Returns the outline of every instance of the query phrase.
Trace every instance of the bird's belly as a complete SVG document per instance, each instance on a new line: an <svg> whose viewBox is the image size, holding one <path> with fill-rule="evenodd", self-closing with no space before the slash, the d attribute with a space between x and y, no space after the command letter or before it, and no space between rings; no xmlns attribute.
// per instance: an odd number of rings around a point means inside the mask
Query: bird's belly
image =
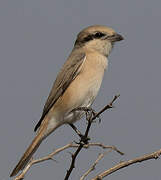
<svg viewBox="0 0 161 180"><path fill-rule="evenodd" d="M97 65L92 62L85 61L84 68L83 66L82 70L71 83L64 93L58 100L54 106L54 111L56 111L59 117L59 122L60 120L62 124L67 123L71 123L81 118L82 116L82 112L77 111L73 113L73 109L80 107L87 107L91 106L97 95L101 85L103 76L104 74L105 67L99 62L97 62ZM103 61L99 57L98 61Z"/></svg>
<svg viewBox="0 0 161 180"><path fill-rule="evenodd" d="M80 95L76 94L78 95L77 97L81 97L77 99L79 99L75 104L74 108L81 107L90 107L95 99L97 95L100 88L101 83L102 81L102 77L101 79L97 78L97 79L89 81L87 87L85 88L87 88L86 92L84 91L83 95L78 96ZM66 114L65 112L64 118L63 118L66 123L72 123L80 119L84 114L85 113L81 111L77 111L73 112L69 111ZM79 89L75 89L75 91L81 91L80 87L77 88ZM71 97L72 99L72 96Z"/></svg>

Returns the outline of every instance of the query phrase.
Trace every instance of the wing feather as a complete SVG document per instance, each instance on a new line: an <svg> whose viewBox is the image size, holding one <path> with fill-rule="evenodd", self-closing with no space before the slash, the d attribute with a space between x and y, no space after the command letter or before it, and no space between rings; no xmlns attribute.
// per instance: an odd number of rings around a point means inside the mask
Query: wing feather
<svg viewBox="0 0 161 180"><path fill-rule="evenodd" d="M73 51L63 66L56 79L54 83L50 93L44 107L42 115L39 121L35 127L34 131L36 131L39 127L41 124L41 123L46 115L56 102L60 96L64 95L63 94L70 84L75 78L79 73L80 72L82 63L85 61L85 57L86 57L84 52Z"/></svg>

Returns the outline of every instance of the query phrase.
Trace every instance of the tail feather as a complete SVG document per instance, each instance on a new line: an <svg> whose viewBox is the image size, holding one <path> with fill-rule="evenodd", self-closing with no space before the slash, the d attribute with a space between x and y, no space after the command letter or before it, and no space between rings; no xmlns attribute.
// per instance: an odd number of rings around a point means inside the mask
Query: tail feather
<svg viewBox="0 0 161 180"><path fill-rule="evenodd" d="M24 169L24 168L27 164L31 158L32 156L35 152L41 143L43 139L42 140L42 135L40 134L38 134L33 140L32 142L22 157L16 166L13 170L10 176L11 177L17 175L17 174L19 171Z"/></svg>

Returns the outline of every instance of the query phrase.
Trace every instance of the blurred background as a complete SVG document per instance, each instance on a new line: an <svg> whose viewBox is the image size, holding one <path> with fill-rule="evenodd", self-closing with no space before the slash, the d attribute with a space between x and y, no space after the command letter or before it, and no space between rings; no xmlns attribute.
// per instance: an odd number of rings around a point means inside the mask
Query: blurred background
<svg viewBox="0 0 161 180"><path fill-rule="evenodd" d="M68 56L73 46L77 33L87 26L95 24L108 25L124 36L125 40L117 43L109 58L109 68L105 75L103 83L99 94L93 106L96 111L100 109L112 99L114 95L120 93L121 95L115 104L115 108L101 115L102 122L93 124L90 132L91 142L99 142L109 145L115 145L126 154L122 156L114 152L109 154L96 166L96 170L89 175L87 179L92 178L95 174L113 166L118 162L136 157L156 150L161 148L160 138L161 134L161 51L161 13L160 9L161 5L161 0L124 0L120 1L106 0L88 0L84 1L76 0L57 0L53 1L49 0L1 0L0 3L0 111L1 122L0 131L0 180L9 180L9 175L23 153L31 141L35 134L33 130L41 115L44 104L58 72L60 68ZM71 161L71 149L61 153L55 157L57 162L49 161L33 166L27 174L25 180L35 179L59 180L63 179ZM140 179L144 180L151 179L160 180L161 173L160 169L161 163L161 159L148 161L134 165L116 172L105 179L116 180L124 180L129 179L133 180ZM69 126L63 126L53 133L40 147L34 157L41 157L68 143L79 139ZM79 155L74 170L70 179L73 180L79 179L81 175L85 172L96 159L99 153L104 151L98 148L92 148L87 150L83 150ZM79 129L83 132L85 125L85 120L76 123Z"/></svg>

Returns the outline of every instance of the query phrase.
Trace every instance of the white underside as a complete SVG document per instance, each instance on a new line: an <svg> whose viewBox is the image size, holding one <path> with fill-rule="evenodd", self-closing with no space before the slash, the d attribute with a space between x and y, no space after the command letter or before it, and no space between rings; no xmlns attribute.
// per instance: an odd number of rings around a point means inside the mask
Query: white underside
<svg viewBox="0 0 161 180"><path fill-rule="evenodd" d="M65 114L58 117L53 116L50 120L48 126L47 131L47 135L49 132L49 134L53 131L58 127L64 124L73 123L81 119L82 117L85 113L82 111L75 111L73 112L69 111L71 112L66 112ZM88 94L85 99L84 99L82 104L79 105L79 107L90 107L94 100L97 95L100 88L101 83L102 79L101 81L94 81L96 82L92 84L89 92L88 93ZM76 106L75 108L77 108Z"/></svg>
<svg viewBox="0 0 161 180"><path fill-rule="evenodd" d="M84 113L79 111L71 112L74 109L80 107L90 107L95 99L97 95L101 85L103 76L104 74L104 67L102 67L99 69L98 67L98 72L99 70L102 72L100 73L97 72L95 76L91 79L88 80L88 84L86 87L87 91L83 91L85 92L84 96L81 96L81 100L79 97L78 99L78 103L75 104L77 104L76 107L73 108L68 110L67 112L63 114L59 114L58 116L54 115L53 116L50 120L48 126L47 131L47 135L49 132L49 134L53 131L58 127L64 124L73 123L78 120L81 119ZM100 75L98 76L97 77L97 73ZM105 60L107 61L106 57ZM80 89L76 90L79 91ZM82 86L84 86L83 84Z"/></svg>

